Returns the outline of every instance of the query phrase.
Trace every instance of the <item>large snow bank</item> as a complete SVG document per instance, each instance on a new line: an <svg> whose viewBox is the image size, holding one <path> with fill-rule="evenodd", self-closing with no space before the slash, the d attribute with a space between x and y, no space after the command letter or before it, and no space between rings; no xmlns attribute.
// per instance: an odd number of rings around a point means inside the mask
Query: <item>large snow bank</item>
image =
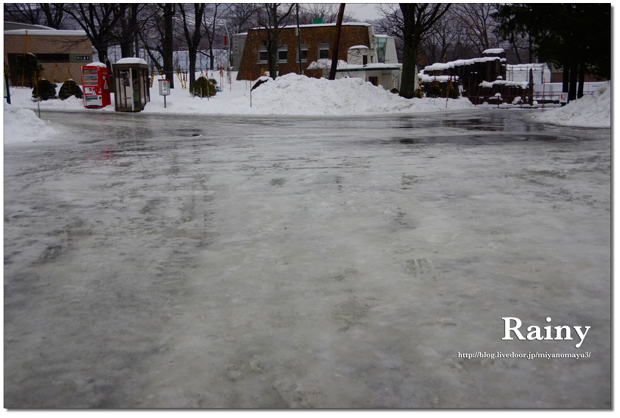
<svg viewBox="0 0 620 418"><path fill-rule="evenodd" d="M253 108L257 109L257 113L266 113L258 109L264 109L270 114L297 115L346 115L375 114L401 112L428 112L446 110L446 103L444 99L437 100L419 99L406 99L376 86L359 78L345 78L331 81L326 79L314 79L292 73L263 84L253 91ZM451 110L474 107L468 99L449 99L447 108Z"/></svg>
<svg viewBox="0 0 620 418"><path fill-rule="evenodd" d="M611 110L611 92L610 83L606 82L596 91L591 95L587 95L577 100L572 101L563 107L532 114L532 119L538 122L545 122L568 126L594 127L611 128L610 108Z"/></svg>
<svg viewBox="0 0 620 418"><path fill-rule="evenodd" d="M21 142L36 142L43 139L47 139L57 133L56 130L48 126L43 120L39 119L33 110L25 109L10 105L4 105L4 143L7 144Z"/></svg>

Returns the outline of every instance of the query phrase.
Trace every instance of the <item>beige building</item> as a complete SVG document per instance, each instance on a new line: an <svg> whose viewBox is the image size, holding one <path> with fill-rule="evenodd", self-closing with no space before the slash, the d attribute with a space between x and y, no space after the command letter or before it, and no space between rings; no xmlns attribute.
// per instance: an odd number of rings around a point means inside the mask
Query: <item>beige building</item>
<svg viewBox="0 0 620 418"><path fill-rule="evenodd" d="M52 82L63 82L71 78L81 85L81 66L93 62L93 50L91 42L83 30L58 30L43 26L5 22L4 39L4 65L8 68L12 85L16 86L27 85L25 81L21 80L17 73L17 58L25 53L33 53L44 68L43 77Z"/></svg>

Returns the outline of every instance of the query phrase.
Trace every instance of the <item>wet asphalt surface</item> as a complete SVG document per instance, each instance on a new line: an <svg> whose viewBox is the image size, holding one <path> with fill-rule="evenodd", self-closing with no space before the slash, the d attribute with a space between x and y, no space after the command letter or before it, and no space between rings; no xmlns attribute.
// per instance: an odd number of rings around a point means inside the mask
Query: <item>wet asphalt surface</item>
<svg viewBox="0 0 620 418"><path fill-rule="evenodd" d="M63 135L50 141L4 147L4 408L556 408L610 408L611 159L609 129L568 128L527 122L524 111L477 110L441 114L354 118L201 116L46 112L42 118L62 127ZM502 341L501 316L515 316L542 326L547 315L555 325L589 325L593 327L580 351L564 341ZM458 352L590 352L588 360L519 360L483 358L465 361Z"/></svg>

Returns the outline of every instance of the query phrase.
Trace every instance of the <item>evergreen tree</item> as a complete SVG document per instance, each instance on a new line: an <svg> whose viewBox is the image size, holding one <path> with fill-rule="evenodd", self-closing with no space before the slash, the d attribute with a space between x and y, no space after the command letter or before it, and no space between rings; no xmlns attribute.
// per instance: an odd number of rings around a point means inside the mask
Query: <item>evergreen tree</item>
<svg viewBox="0 0 620 418"><path fill-rule="evenodd" d="M603 78L609 78L611 74L611 5L607 4L580 3L576 4L558 3L545 4L539 3L520 4L498 5L498 12L493 16L498 22L497 32L504 36L514 33L528 33L533 43L532 49L539 61L552 63L564 69L569 81L569 101L578 97L577 85L578 78L580 86L579 91L582 95L585 72Z"/></svg>

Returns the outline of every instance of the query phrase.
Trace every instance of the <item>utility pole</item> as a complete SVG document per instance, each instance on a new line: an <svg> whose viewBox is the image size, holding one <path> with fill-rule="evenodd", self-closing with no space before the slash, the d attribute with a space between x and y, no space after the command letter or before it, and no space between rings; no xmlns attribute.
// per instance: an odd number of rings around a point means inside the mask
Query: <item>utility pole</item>
<svg viewBox="0 0 620 418"><path fill-rule="evenodd" d="M298 42L297 51L298 60L299 68L299 73L301 76L302 72L302 66L301 47L300 36L299 15L299 3L297 3L296 8L297 29L297 38Z"/></svg>
<svg viewBox="0 0 620 418"><path fill-rule="evenodd" d="M329 80L335 80L336 73L338 60L339 50L339 46L342 23L344 13L345 5L346 4L342 3L339 10L337 21L336 29L336 33L334 41L334 45L332 55L332 63L329 78Z"/></svg>

